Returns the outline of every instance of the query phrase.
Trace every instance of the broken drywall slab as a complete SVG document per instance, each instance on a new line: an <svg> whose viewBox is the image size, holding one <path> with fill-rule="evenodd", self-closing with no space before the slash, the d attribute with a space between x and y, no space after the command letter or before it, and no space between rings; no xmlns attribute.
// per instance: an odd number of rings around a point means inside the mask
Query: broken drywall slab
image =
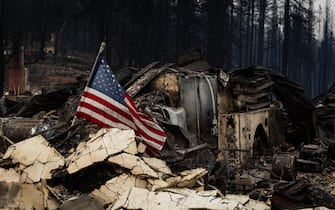
<svg viewBox="0 0 335 210"><path fill-rule="evenodd" d="M39 135L15 144L9 147L3 157L5 159L12 159L12 163L19 163L19 167L15 169L21 174L21 182L25 182L29 183L34 182L38 182L42 179L51 179L52 175L52 170L57 169L65 165L64 157L56 150L48 145L48 143L43 136Z"/></svg>
<svg viewBox="0 0 335 210"><path fill-rule="evenodd" d="M117 164L122 167L129 169L133 175L139 176L143 176L157 178L159 177L157 172L155 171L146 164L140 157L126 153L124 153L111 157L107 160L112 163Z"/></svg>
<svg viewBox="0 0 335 210"><path fill-rule="evenodd" d="M179 187L193 187L197 180L207 174L208 172L206 169L202 168L196 168L198 169L193 169L180 172L180 176L172 177L166 179L166 182L173 186L173 185Z"/></svg>
<svg viewBox="0 0 335 210"><path fill-rule="evenodd" d="M153 169L164 174L172 175L172 171L171 170L167 165L165 161L157 158L152 158L142 157L143 161L147 164Z"/></svg>
<svg viewBox="0 0 335 210"><path fill-rule="evenodd" d="M195 191L187 189L171 189L171 192L150 192L149 190L137 188L133 188L128 191L124 193L111 209L113 210L122 209L135 209L152 210L156 209L165 210L177 209L181 210L196 209L251 209L253 208L246 207L242 204L237 201L213 196L212 195L200 194Z"/></svg>
<svg viewBox="0 0 335 210"><path fill-rule="evenodd" d="M93 197L97 199L105 205L108 205L113 203L124 193L129 190L133 187L144 188L146 188L147 184L147 182L132 175L126 174L122 174L119 176L115 177L112 179L108 181L98 189L96 189L92 192L89 194Z"/></svg>
<svg viewBox="0 0 335 210"><path fill-rule="evenodd" d="M19 182L20 180L20 174L18 174L13 168L7 169L9 170L2 168L0 168L0 183L1 181L10 182Z"/></svg>
<svg viewBox="0 0 335 210"><path fill-rule="evenodd" d="M198 169L193 169L180 172L180 174L178 175L172 175L168 177L157 179L148 179L148 184L149 182L148 188L149 190L154 191L160 190L165 188L174 187L180 188L185 187L191 188L194 187L198 180L208 173L207 169L201 168L196 168Z"/></svg>
<svg viewBox="0 0 335 210"><path fill-rule="evenodd" d="M123 130L115 128L111 128L109 129L102 129L97 132L95 136L91 138L88 142L85 142L79 145L74 153L71 154L67 159L67 171L71 174L76 172L85 167L92 165L93 163L100 162L104 160L110 156L124 151L131 154L137 154L137 149L135 139L135 134L133 130Z"/></svg>

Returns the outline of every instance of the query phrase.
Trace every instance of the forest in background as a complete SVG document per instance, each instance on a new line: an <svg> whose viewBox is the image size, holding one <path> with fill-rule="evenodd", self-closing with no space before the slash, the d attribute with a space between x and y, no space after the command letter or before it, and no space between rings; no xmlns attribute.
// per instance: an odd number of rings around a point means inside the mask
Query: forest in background
<svg viewBox="0 0 335 210"><path fill-rule="evenodd" d="M13 55L19 51L21 45L30 48L38 49L38 59L44 60L46 56L44 49L52 34L54 34L56 57L70 55L75 52L79 52L94 55L102 41L107 42L106 56L110 64L116 68L124 66L143 66L154 61L178 63L181 56L190 53L201 53L211 65L228 70L253 65L260 65L278 70L287 75L291 79L304 85L307 97L313 97L326 91L335 80L334 61L334 50L333 15L328 0L324 9L314 4L313 0L143 0L139 1L133 0L59 0L55 1L47 0L0 0L0 53L11 49ZM4 84L5 71L9 56L4 53L0 54L0 84Z"/></svg>

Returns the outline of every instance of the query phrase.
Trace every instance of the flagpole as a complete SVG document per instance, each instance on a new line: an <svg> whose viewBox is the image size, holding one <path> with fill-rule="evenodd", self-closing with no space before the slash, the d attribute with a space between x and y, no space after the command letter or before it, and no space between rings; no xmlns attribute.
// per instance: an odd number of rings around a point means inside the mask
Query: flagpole
<svg viewBox="0 0 335 210"><path fill-rule="evenodd" d="M94 71L96 67L96 65L100 55L101 55L105 48L106 44L105 42L102 42L100 46L99 50L94 62L93 67L92 66L93 71L91 71L88 79L86 85L87 87L87 85L90 81L92 77Z"/></svg>
<svg viewBox="0 0 335 210"><path fill-rule="evenodd" d="M106 43L105 42L101 42L101 43L98 53L96 57L91 71L89 77L85 86L87 86L87 85L90 81L92 77L94 71L96 67L96 65L100 56L104 50L106 45ZM77 116L75 115L72 121L71 126L72 127L75 123L77 119ZM78 110L78 107L77 108Z"/></svg>

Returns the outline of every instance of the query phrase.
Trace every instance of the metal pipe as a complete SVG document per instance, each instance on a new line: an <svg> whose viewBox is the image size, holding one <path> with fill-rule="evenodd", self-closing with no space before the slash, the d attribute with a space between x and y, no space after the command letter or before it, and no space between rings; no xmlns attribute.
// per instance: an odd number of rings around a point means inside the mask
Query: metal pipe
<svg viewBox="0 0 335 210"><path fill-rule="evenodd" d="M211 83L207 76L205 76L205 78L208 84L210 90L212 102L213 116L215 119L216 117L216 113L215 100L213 88Z"/></svg>
<svg viewBox="0 0 335 210"><path fill-rule="evenodd" d="M201 133L200 130L200 126L199 111L200 113L199 108L199 103L198 96L199 98L198 89L197 78L195 77L194 76L195 80L194 84L195 88L195 90L196 98L195 96L196 102L196 110L197 124L197 128L198 138L200 141L200 137Z"/></svg>

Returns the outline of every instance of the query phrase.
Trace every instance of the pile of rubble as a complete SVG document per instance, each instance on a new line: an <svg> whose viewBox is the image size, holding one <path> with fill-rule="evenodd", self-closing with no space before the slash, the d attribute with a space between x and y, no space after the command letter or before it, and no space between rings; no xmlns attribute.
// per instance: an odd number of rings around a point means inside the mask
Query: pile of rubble
<svg viewBox="0 0 335 210"><path fill-rule="evenodd" d="M284 129L287 141L294 143L298 145L302 142L310 142L313 140L312 136L314 136L313 119L313 114L314 108L309 100L307 100L304 95L304 90L302 86L293 82L279 72L267 68L256 66L232 71L230 75L233 93L233 99L236 108L232 111L247 111L258 110L263 108L276 107L280 109L283 116Z"/></svg>
<svg viewBox="0 0 335 210"><path fill-rule="evenodd" d="M103 129L79 118L73 125L72 120L83 89L59 90L22 99L10 97L4 98L0 101L2 116L1 120L0 203L0 208L53 209L234 209L294 209L324 206L328 208L335 208L335 185L328 185L335 180L331 175L335 169L332 139L334 135L333 130L328 130L326 135L320 135L320 131L327 127L318 106L305 99L302 87L275 71L261 67L251 67L228 72L209 66L205 60L196 60L179 66L169 63L164 65L154 62L141 69L127 68L115 73L140 110L156 119L167 133L167 141L159 157L148 157L144 156L145 146L132 130ZM327 107L331 107L332 100L329 93L322 101ZM317 106L318 120L314 118L314 106Z"/></svg>
<svg viewBox="0 0 335 210"><path fill-rule="evenodd" d="M317 123L326 133L327 131L327 135L329 138L333 132L334 134L335 126L335 84L329 88L329 89L326 94L317 97L313 99L314 104L316 108Z"/></svg>
<svg viewBox="0 0 335 210"><path fill-rule="evenodd" d="M244 196L223 196L217 189L205 190L204 176L208 173L206 169L198 168L174 174L164 161L156 158L143 157L139 154L144 153L144 146L135 140L134 130L121 130L113 128L111 129L101 129L86 142L82 142L69 157L64 157L52 147L49 144L43 136L39 135L11 145L3 156L3 160L8 160L16 166L7 169L1 168L0 180L1 190L0 199L2 208L36 209L74 209L81 205L81 209L124 209L192 209L196 208L215 209L234 209L238 208L245 209L268 209L267 205ZM56 186L50 186L48 182L58 173L64 173L64 177L73 174L77 174L88 167L101 162L109 164L114 170L105 183L83 196L67 200L62 190Z"/></svg>

